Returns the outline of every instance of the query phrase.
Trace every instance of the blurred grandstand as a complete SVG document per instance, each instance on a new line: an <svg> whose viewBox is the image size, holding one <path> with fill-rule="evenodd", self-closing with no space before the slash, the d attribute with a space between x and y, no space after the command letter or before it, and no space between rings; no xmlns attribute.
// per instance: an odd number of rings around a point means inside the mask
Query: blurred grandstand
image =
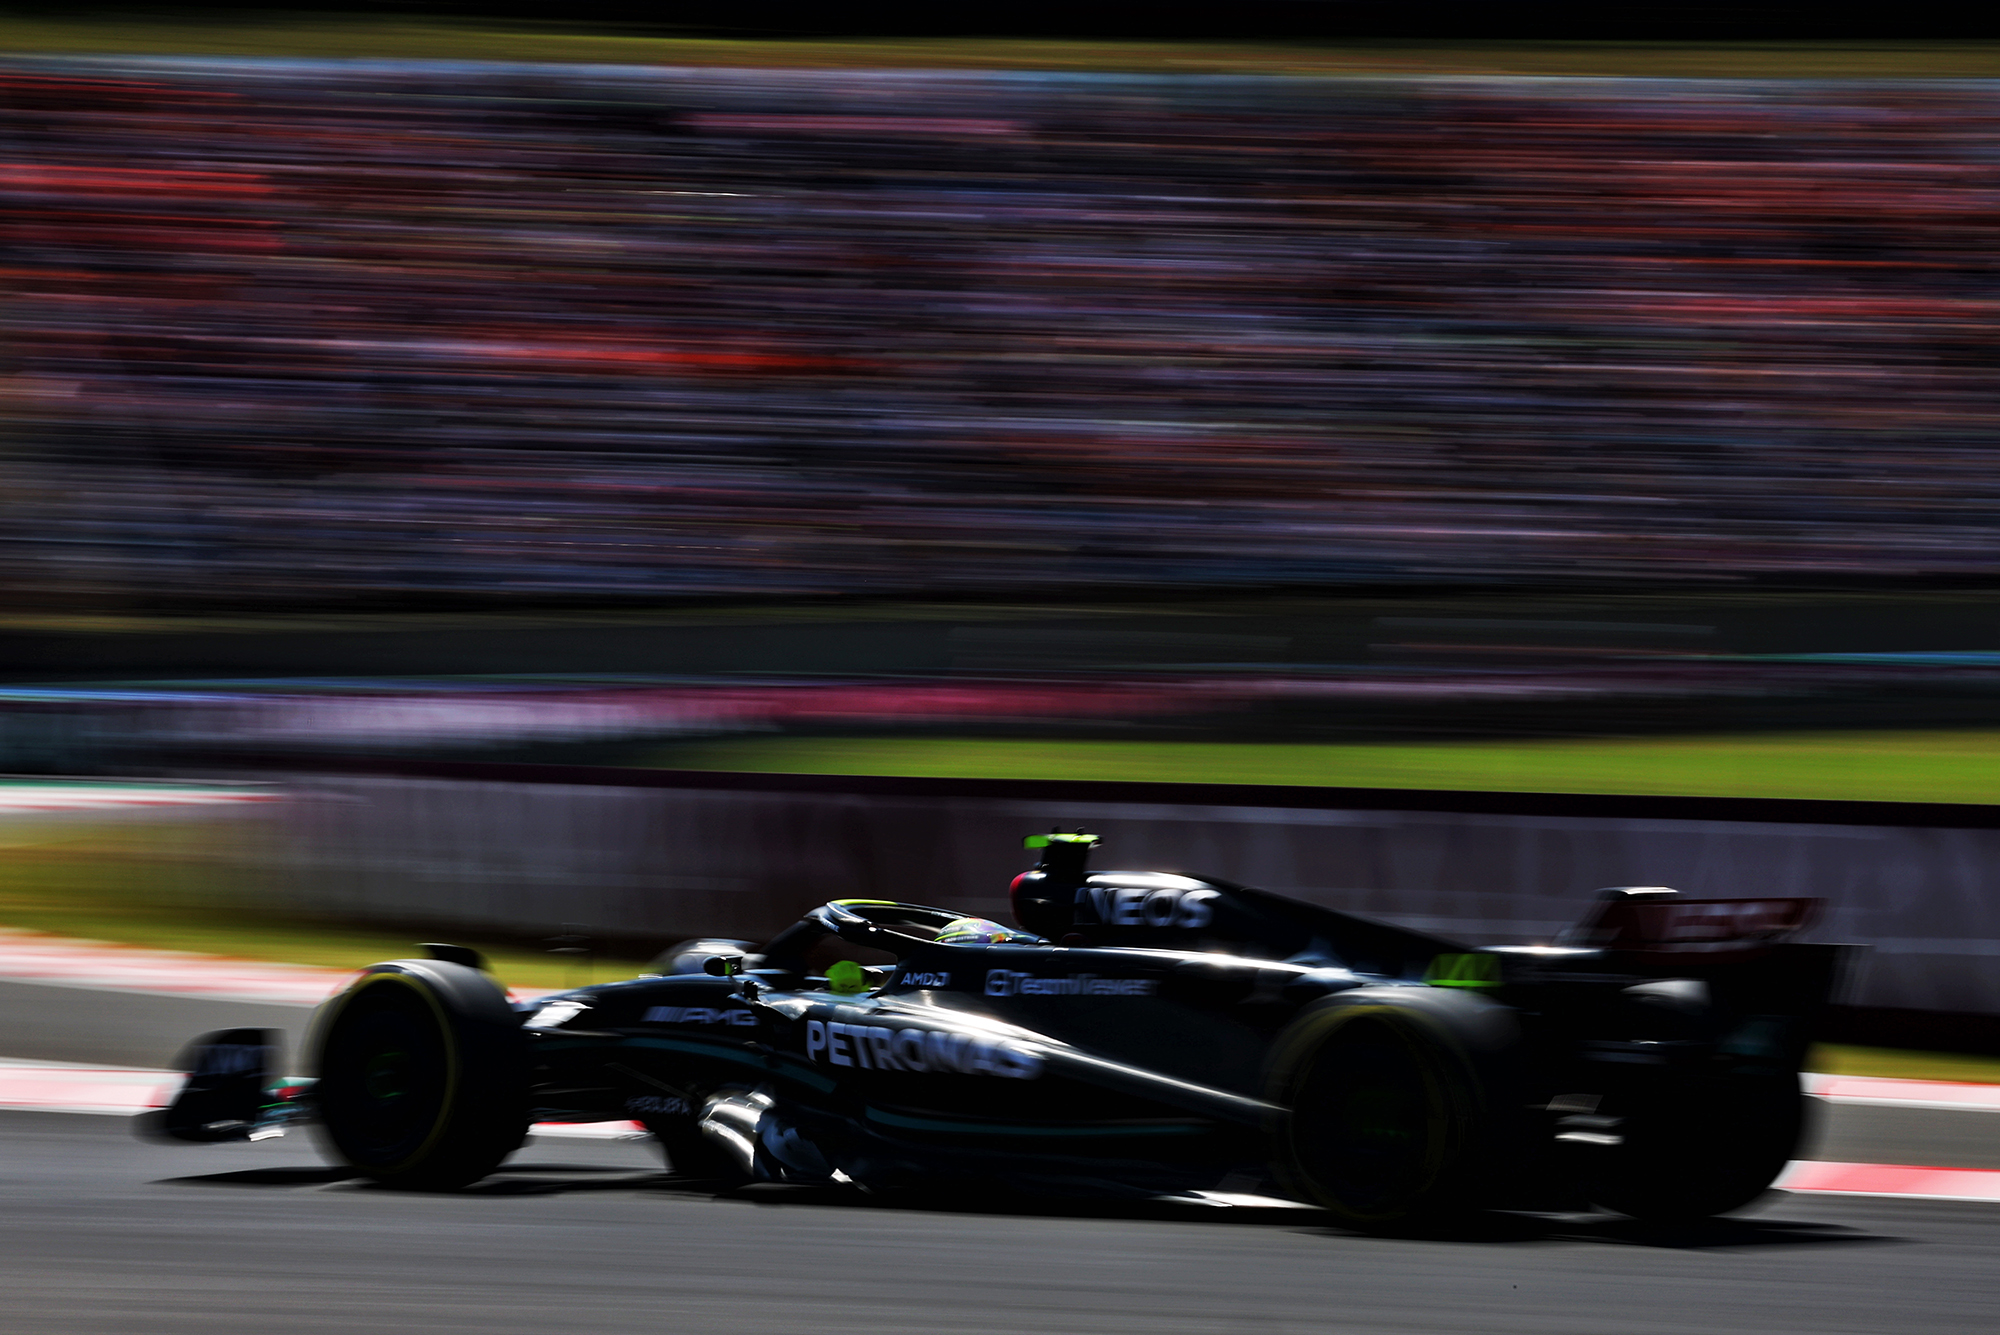
<svg viewBox="0 0 2000 1335"><path fill-rule="evenodd" d="M826 72L110 59L12 62L0 71L6 287L0 572L13 610L725 599L1255 587L1676 585L2000 578L1990 216L2000 175L2000 93L1986 83L1404 80Z"/></svg>

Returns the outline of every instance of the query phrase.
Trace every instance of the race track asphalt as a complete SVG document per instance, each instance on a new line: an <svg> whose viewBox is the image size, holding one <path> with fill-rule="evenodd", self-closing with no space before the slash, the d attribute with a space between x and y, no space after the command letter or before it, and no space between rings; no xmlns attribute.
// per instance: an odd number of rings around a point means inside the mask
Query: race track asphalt
<svg viewBox="0 0 2000 1335"><path fill-rule="evenodd" d="M463 1194L439 1196L390 1192L329 1172L308 1136L225 1148L140 1143L122 1117L0 1112L0 1331L127 1331L224 1335L411 1330L543 1335L744 1331L745 1335L956 1335L974 1332L1291 1335L1325 1332L1579 1332L1991 1332L2000 1308L2000 1205L1773 1194L1748 1214L1686 1230L1653 1230L1611 1220L1494 1218L1475 1234L1440 1241L1346 1236L1311 1212L1178 1208L1046 1211L937 1211L877 1206L858 1196L760 1188L721 1198L666 1177L643 1142L535 1140L501 1173ZM1818 1156L2000 1167L2000 1116L1846 1107L1829 1110ZM85 1012L54 1005L42 1011L48 1052L3 1054L108 1060L115 1040L91 1026L116 1021L121 1002L96 1002ZM160 1064L158 1052L131 1052L132 1064ZM135 1010L165 999L122 997Z"/></svg>
<svg viewBox="0 0 2000 1335"><path fill-rule="evenodd" d="M285 1032L287 1052L295 1052L311 1012L309 1007L136 993L0 980L0 1057L168 1068L188 1040L203 1032L232 1027L276 1028Z"/></svg>

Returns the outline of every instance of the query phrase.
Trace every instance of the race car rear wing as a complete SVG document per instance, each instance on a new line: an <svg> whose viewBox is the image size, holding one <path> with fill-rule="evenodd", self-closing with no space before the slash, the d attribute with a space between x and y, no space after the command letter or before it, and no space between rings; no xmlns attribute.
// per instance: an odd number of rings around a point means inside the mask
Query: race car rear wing
<svg viewBox="0 0 2000 1335"><path fill-rule="evenodd" d="M1814 898L1766 897L1726 900L1689 899L1663 887L1622 887L1601 891L1581 920L1549 946L1490 946L1472 955L1449 958L1433 982L1448 986L1528 986L1592 982L1622 986L1637 979L1697 979L1720 1011L1751 1017L1788 1017L1808 1021L1839 992L1859 947L1794 941L1818 917L1824 902ZM1791 1055L1800 1058L1809 1026L1792 1026Z"/></svg>
<svg viewBox="0 0 2000 1335"><path fill-rule="evenodd" d="M1705 957L1714 962L1751 956L1796 936L1819 917L1825 901L1813 898L1755 898L1724 900L1687 899L1664 887L1619 887L1601 890L1582 920L1559 936L1554 944L1630 954L1676 957Z"/></svg>

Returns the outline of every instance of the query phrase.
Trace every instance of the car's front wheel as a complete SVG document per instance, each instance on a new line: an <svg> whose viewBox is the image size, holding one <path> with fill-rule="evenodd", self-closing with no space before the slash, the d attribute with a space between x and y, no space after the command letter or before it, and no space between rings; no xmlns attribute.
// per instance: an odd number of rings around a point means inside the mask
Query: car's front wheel
<svg viewBox="0 0 2000 1335"><path fill-rule="evenodd" d="M314 1034L319 1081L315 1089L324 1136L341 1160L384 1185L411 1189L454 1190L487 1175L521 1144L526 1131L526 1064L519 1019L496 984L476 969L444 961L408 960L374 965L326 1006Z"/></svg>

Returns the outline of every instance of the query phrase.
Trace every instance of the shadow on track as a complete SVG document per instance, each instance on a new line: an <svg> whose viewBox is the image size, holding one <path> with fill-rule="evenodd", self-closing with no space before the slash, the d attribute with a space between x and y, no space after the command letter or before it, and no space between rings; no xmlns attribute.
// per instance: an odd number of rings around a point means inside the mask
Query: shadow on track
<svg viewBox="0 0 2000 1335"><path fill-rule="evenodd" d="M939 1197L871 1195L856 1188L765 1184L729 1189L715 1182L658 1171L570 1164L522 1162L508 1165L456 1195L510 1197L626 1192L712 1199L773 1208L893 1210L997 1216L1149 1221L1283 1228L1294 1233L1331 1238L1357 1237L1314 1208L1223 1206L1182 1199L1117 1200L996 1195ZM1729 1217L1668 1225L1597 1215L1536 1215L1494 1212L1473 1217L1455 1227L1398 1239L1417 1243L1507 1246L1590 1243L1690 1251L1724 1251L1894 1243L1906 1240L1835 1224L1768 1217ZM337 1166L255 1169L163 1179L161 1184L250 1188L313 1188L401 1195Z"/></svg>
<svg viewBox="0 0 2000 1335"><path fill-rule="evenodd" d="M1905 1239L1835 1224L1777 1218L1724 1217L1677 1223L1651 1223L1607 1215L1535 1215L1494 1212L1473 1217L1456 1227L1420 1235L1400 1235L1403 1241L1501 1246L1590 1243L1690 1251L1719 1251L1837 1245L1902 1243ZM1334 1237L1353 1237L1351 1233L1333 1226L1299 1230Z"/></svg>
<svg viewBox="0 0 2000 1335"><path fill-rule="evenodd" d="M342 1167L324 1166L320 1167L273 1167L186 1176L159 1180L158 1185L190 1185L232 1187L302 1187L323 1186L350 1180L357 1176L353 1170Z"/></svg>

